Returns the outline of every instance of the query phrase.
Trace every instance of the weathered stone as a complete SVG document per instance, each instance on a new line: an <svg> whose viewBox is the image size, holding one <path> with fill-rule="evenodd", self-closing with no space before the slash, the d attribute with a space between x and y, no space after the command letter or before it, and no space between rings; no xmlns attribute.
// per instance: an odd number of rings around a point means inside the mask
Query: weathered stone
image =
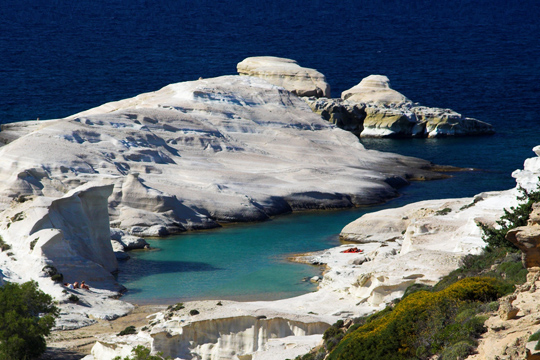
<svg viewBox="0 0 540 360"><path fill-rule="evenodd" d="M504 321L509 320L515 319L519 311L519 309L511 304L516 299L516 295L512 294L499 299L499 307L498 312L500 319Z"/></svg>
<svg viewBox="0 0 540 360"><path fill-rule="evenodd" d="M299 66L295 60L283 58L267 56L260 57L250 57L245 59L237 65L238 74L258 77L264 79L270 83L284 88L300 96L330 97L330 85L327 83L324 75L316 70Z"/></svg>
<svg viewBox="0 0 540 360"><path fill-rule="evenodd" d="M531 226L525 226L516 228L509 231L508 232L505 238L517 246L523 253L523 260L524 266L528 268L533 267L540 267L540 225L533 225Z"/></svg>
<svg viewBox="0 0 540 360"><path fill-rule="evenodd" d="M326 120L340 128L351 132L357 136L359 136L363 129L363 124L366 117L365 104L361 103L353 103L337 98L332 99L311 97L307 98L305 97L304 99L315 113L319 114Z"/></svg>
<svg viewBox="0 0 540 360"><path fill-rule="evenodd" d="M404 101L398 97L394 103L379 102L370 100L366 94L365 98L348 93L343 99L309 98L304 98L313 111L319 114L326 120L345 130L350 131L359 137L438 137L484 135L493 133L493 127L489 124L475 119L464 117L460 114L449 109L435 108L414 105L409 101ZM379 88L386 89L385 85L380 85ZM367 80L368 85L373 81Z"/></svg>
<svg viewBox="0 0 540 360"><path fill-rule="evenodd" d="M387 76L381 75L371 75L361 80L359 84L350 89L343 92L341 96L342 100L347 100L355 102L368 103L372 103L378 105L401 104L409 101L404 95L390 88L390 82Z"/></svg>
<svg viewBox="0 0 540 360"><path fill-rule="evenodd" d="M396 108L389 108L369 106L365 108L366 116L363 125L364 129L360 135L362 137L414 137L423 136L425 127L423 123L419 123L414 113L406 109Z"/></svg>

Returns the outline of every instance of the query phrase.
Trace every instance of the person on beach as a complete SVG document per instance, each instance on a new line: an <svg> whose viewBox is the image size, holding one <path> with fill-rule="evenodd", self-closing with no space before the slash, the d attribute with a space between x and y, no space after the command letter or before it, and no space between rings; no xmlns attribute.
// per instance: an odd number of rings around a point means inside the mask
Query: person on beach
<svg viewBox="0 0 540 360"><path fill-rule="evenodd" d="M85 284L85 281L83 280L80 285L81 288L87 290L89 290L89 286Z"/></svg>

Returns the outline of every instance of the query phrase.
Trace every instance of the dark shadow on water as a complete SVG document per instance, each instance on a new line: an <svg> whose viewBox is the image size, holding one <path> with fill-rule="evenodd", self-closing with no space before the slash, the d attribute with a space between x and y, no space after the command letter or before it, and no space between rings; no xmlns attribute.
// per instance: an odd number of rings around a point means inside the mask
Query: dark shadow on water
<svg viewBox="0 0 540 360"><path fill-rule="evenodd" d="M218 271L224 269L215 267L207 263L201 262L169 261L165 261L145 260L132 257L132 258L124 262L119 263L119 270L116 276L116 280L121 283L136 281L143 277L160 274L171 273L191 272L210 271Z"/></svg>

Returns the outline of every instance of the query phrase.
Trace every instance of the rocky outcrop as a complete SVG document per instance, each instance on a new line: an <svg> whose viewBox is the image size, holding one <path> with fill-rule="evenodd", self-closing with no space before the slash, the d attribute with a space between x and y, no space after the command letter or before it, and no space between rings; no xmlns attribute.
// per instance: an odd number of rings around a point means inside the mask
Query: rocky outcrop
<svg viewBox="0 0 540 360"><path fill-rule="evenodd" d="M162 236L187 230L217 227L222 222L261 221L275 215L303 209L327 209L379 203L398 194L390 184L406 184L408 178L436 178L442 176L429 171L430 164L424 160L365 150L356 137L330 124L312 112L302 100L288 91L257 78L245 76L226 76L218 78L173 84L158 91L103 105L65 119L39 122L39 127L20 125L24 130L18 132L16 124L8 127L5 134L23 135L0 148L0 209L8 208L10 200L34 196L61 197L73 188L90 181L99 181L113 185L113 193L109 200L109 213L112 226L137 236Z"/></svg>
<svg viewBox="0 0 540 360"><path fill-rule="evenodd" d="M328 99L304 98L314 112L321 114L323 118L343 129L350 131L361 137L435 137L485 135L494 133L493 128L490 124L471 118L467 118L452 110L448 109L426 107L413 103L400 93L390 88L389 81L386 76L372 75L362 80L360 84L344 92L341 99Z"/></svg>
<svg viewBox="0 0 540 360"><path fill-rule="evenodd" d="M260 57L250 57L245 59L237 65L237 70L240 75L254 76L264 79L270 83L282 87L299 96L330 97L330 85L327 83L324 75L316 70L299 66L295 60L283 58L266 56Z"/></svg>
<svg viewBox="0 0 540 360"><path fill-rule="evenodd" d="M504 213L504 209L517 205L517 198L521 193L516 189L505 191L479 194L473 198L433 200L410 204L400 208L383 210L378 212L366 214L345 227L340 235L343 240L361 243L365 253L350 259L350 264L329 262L328 258L333 256L322 254L312 258L312 262L331 264L332 269L327 272L321 284L338 288L348 287L348 291L374 306L384 303L401 296L405 288L412 283L433 284L459 264L459 259L466 254L481 252L485 245L482 239L482 232L477 223L494 224ZM537 157L525 161L524 169L513 174L520 186L532 191L537 186L532 179L538 180L540 173L540 162L536 161ZM513 316L515 311L510 303L504 316ZM531 217L535 219L540 217L536 209ZM540 153L537 146L536 154ZM522 233L529 234L522 229Z"/></svg>
<svg viewBox="0 0 540 360"><path fill-rule="evenodd" d="M540 330L539 320L540 316L540 310L538 306L540 299L540 285L538 268L530 268L526 284L517 287L514 293L500 300L499 310L488 315L491 315L485 324L488 331L481 336L476 354L469 356L466 360L521 360L526 359L531 360L540 358L540 351L534 349L538 341L529 341L530 336Z"/></svg>
<svg viewBox="0 0 540 360"><path fill-rule="evenodd" d="M112 359L116 356L129 354L129 349L135 344L141 344L151 348L153 352L163 352L164 355L183 359L197 358L203 360L284 358L292 358L304 353L320 341L320 335L331 325L316 316L312 315L293 314L289 312L279 312L267 307L262 303L253 303L242 306L238 303L227 301L198 301L186 303L179 311L171 306L167 311L154 314L149 321L151 325L136 335L128 338L115 336L103 337L92 349L93 358L103 360ZM294 346L297 341L308 346ZM287 343L286 349L275 345ZM270 358L264 355L273 355ZM197 313L192 313L195 308Z"/></svg>
<svg viewBox="0 0 540 360"><path fill-rule="evenodd" d="M508 240L518 247L523 253L523 262L525 267L529 268L536 267L540 267L540 224L539 220L540 214L540 203L538 203L533 205L533 210L529 219L529 222L527 226L518 227L508 231L506 238Z"/></svg>
<svg viewBox="0 0 540 360"><path fill-rule="evenodd" d="M371 75L361 80L359 84L348 90L342 92L341 98L344 100L348 100L352 102L361 103L368 103L378 105L395 105L403 103L410 102L406 97L397 91L390 88L390 82L387 76L381 75Z"/></svg>
<svg viewBox="0 0 540 360"><path fill-rule="evenodd" d="M31 198L21 198L11 203L9 208L0 213L0 235L11 248L9 253L0 252L0 268L7 281L14 282L37 281L41 289L54 297L61 309L61 316L57 323L57 327L66 329L88 325L94 322L89 316L96 318L112 319L125 314L131 310L133 306L110 298L118 296L123 287L117 283L112 273L119 267L110 241L109 218L107 212L108 204L107 199L112 191L112 185L103 185L89 183L76 188L60 198L43 197ZM92 290L70 289L63 286L62 282L75 283L84 280ZM52 273L62 274L56 283L51 277ZM69 300L69 295L74 295L79 299L76 303Z"/></svg>

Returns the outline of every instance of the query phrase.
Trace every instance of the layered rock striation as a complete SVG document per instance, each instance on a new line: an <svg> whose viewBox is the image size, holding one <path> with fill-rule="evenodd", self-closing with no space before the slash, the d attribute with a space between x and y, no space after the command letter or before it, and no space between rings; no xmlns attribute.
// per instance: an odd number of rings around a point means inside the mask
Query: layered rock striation
<svg viewBox="0 0 540 360"><path fill-rule="evenodd" d="M295 60L283 58L267 56L251 57L245 59L237 65L237 70L240 75L254 76L264 79L270 83L284 88L299 96L330 97L330 85L327 83L324 75L316 70L299 66Z"/></svg>
<svg viewBox="0 0 540 360"><path fill-rule="evenodd" d="M353 135L335 127L313 112L300 98L288 91L258 78L246 76L225 76L217 78L169 85L158 91L107 104L64 119L26 123L9 124L0 134L7 144L0 148L0 208L5 209L13 199L30 196L60 197L82 184L93 181L111 185L113 189L108 205L112 226L138 236L161 236L187 230L217 227L222 222L255 221L265 220L272 216L297 210L338 208L378 203L397 195L395 186L405 185L410 178L436 178L442 176L429 171L430 163L414 158L366 150Z"/></svg>
<svg viewBox="0 0 540 360"><path fill-rule="evenodd" d="M427 137L464 136L493 134L494 130L490 124L471 118L465 117L455 111L448 109L420 106L414 103L400 93L390 88L390 83L388 77L381 75L370 75L362 80L359 84L348 90L343 92L341 99L311 98L305 98L313 111L320 114L330 122L361 137Z"/></svg>

